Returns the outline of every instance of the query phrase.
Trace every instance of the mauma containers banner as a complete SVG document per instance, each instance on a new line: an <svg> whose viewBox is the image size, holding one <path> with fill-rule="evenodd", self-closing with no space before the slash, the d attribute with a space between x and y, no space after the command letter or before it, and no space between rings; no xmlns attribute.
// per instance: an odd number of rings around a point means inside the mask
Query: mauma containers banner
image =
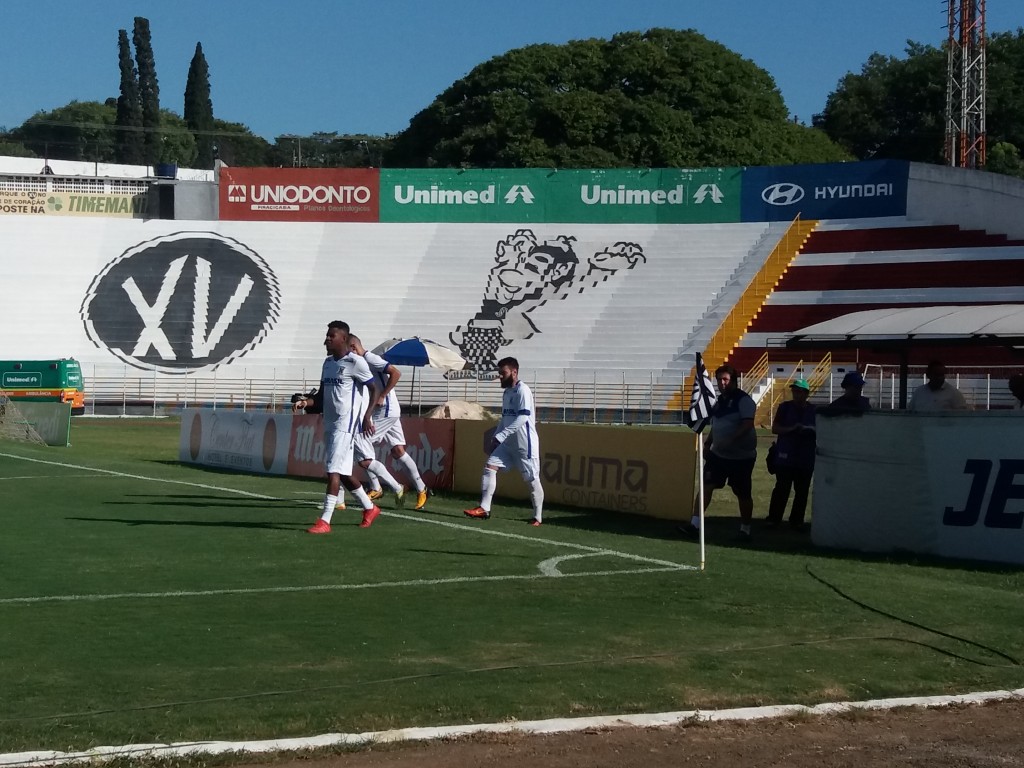
<svg viewBox="0 0 1024 768"><path fill-rule="evenodd" d="M906 215L909 162L885 161L746 168L742 177L742 222L792 220L799 214L804 219L849 218L864 218Z"/></svg>
<svg viewBox="0 0 1024 768"><path fill-rule="evenodd" d="M378 169L254 168L222 167L219 180L219 219L224 220L293 222L374 222L378 220Z"/></svg>
<svg viewBox="0 0 1024 768"><path fill-rule="evenodd" d="M723 169L617 169L595 170L503 169L454 170L450 169L385 169L380 171L380 221L387 222L633 223L726 223L739 221L740 168Z"/></svg>

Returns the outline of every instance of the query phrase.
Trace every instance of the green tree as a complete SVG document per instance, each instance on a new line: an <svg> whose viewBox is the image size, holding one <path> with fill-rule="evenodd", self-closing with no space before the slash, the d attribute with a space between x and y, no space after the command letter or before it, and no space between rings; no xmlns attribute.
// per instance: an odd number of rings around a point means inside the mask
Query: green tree
<svg viewBox="0 0 1024 768"><path fill-rule="evenodd" d="M904 58L887 57L877 53L871 55L859 74L846 74L829 97L823 113L814 117L814 125L859 159L891 158L944 164L947 61L946 51L910 41ZM1024 142L1024 30L1018 29L1016 33L996 33L987 40L986 139L990 149L988 170L1011 174Z"/></svg>
<svg viewBox="0 0 1024 768"><path fill-rule="evenodd" d="M265 139L252 133L248 127L240 123L226 121L215 118L213 122L216 155L227 165L255 167L270 165L269 158L271 146Z"/></svg>
<svg viewBox="0 0 1024 768"><path fill-rule="evenodd" d="M137 71L135 67L126 30L122 29L118 33L118 40L120 79L120 94L117 100L115 124L118 130L117 147L117 162L132 165L145 164L142 112Z"/></svg>
<svg viewBox="0 0 1024 768"><path fill-rule="evenodd" d="M814 117L814 124L859 159L893 158L934 163L942 162L944 148L946 88L946 54L931 46L908 42L907 58L901 59L873 53L858 74L848 73L829 97L823 113Z"/></svg>
<svg viewBox="0 0 1024 768"><path fill-rule="evenodd" d="M201 43L197 43L194 55L189 68L184 96L184 120L193 133L198 153L196 166L208 169L213 168L215 139L212 133L214 121L208 65L204 56Z"/></svg>
<svg viewBox="0 0 1024 768"><path fill-rule="evenodd" d="M20 144L40 158L112 163L117 161L117 139L114 128L116 117L116 108L113 103L85 102L73 101L67 105L48 112L39 111L19 127L10 132L9 139Z"/></svg>
<svg viewBox="0 0 1024 768"><path fill-rule="evenodd" d="M161 113L161 124L159 152L156 160L161 163L173 164L186 167L196 167L196 161L198 152L196 139L185 120L169 110L163 109Z"/></svg>
<svg viewBox="0 0 1024 768"><path fill-rule="evenodd" d="M409 122L409 127L396 137L385 158L389 166L588 167L633 166L659 167L735 165L847 159L848 154L812 129L789 123L787 110L772 77L758 66L692 30L653 29L616 35L611 40L591 39L560 45L534 45L508 52L474 68L466 77L455 82Z"/></svg>
<svg viewBox="0 0 1024 768"><path fill-rule="evenodd" d="M135 49L143 127L144 131L145 163L151 165L159 163L161 150L159 89L151 40L149 21L143 17L134 17L133 40Z"/></svg>
<svg viewBox="0 0 1024 768"><path fill-rule="evenodd" d="M307 136L284 135L276 137L274 145L269 149L268 162L274 166L294 166L300 164L304 167L336 167L353 168L380 167L391 142L391 138L361 134L339 135L335 132L317 132Z"/></svg>

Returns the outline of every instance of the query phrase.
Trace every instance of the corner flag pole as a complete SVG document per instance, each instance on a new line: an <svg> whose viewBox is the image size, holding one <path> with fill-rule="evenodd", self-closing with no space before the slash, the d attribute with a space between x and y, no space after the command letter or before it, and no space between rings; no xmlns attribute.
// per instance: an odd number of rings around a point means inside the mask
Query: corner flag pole
<svg viewBox="0 0 1024 768"><path fill-rule="evenodd" d="M699 516L700 520L699 533L700 557L700 571L705 571L705 522L704 517L705 495L704 481L703 436L703 432L696 433L697 449L697 460L699 497Z"/></svg>

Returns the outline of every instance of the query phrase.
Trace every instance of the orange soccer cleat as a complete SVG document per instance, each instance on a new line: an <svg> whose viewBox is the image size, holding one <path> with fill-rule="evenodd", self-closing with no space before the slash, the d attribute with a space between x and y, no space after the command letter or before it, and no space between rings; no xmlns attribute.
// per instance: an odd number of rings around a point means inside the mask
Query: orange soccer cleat
<svg viewBox="0 0 1024 768"><path fill-rule="evenodd" d="M307 529L307 533L314 534L327 534L331 532L331 525L321 518L311 527Z"/></svg>
<svg viewBox="0 0 1024 768"><path fill-rule="evenodd" d="M488 519L490 516L490 512L479 506L474 508L464 510L464 515L477 519Z"/></svg>
<svg viewBox="0 0 1024 768"><path fill-rule="evenodd" d="M416 502L414 509L418 511L424 509L428 499L428 489L423 490L418 492Z"/></svg>
<svg viewBox="0 0 1024 768"><path fill-rule="evenodd" d="M376 504L372 508L363 512L363 517L359 527L364 528L370 527L374 521L380 514L381 510Z"/></svg>

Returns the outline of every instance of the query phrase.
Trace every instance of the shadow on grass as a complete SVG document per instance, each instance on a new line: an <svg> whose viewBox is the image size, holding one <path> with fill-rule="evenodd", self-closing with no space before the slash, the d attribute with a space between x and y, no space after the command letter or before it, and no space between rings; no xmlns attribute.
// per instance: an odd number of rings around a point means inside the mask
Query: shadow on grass
<svg viewBox="0 0 1024 768"><path fill-rule="evenodd" d="M284 524L277 522L249 521L176 520L131 519L117 518L79 517L68 517L64 519L74 521L123 524L131 527L140 526L185 526L219 528L239 528L294 531L307 527L309 522L289 524Z"/></svg>

